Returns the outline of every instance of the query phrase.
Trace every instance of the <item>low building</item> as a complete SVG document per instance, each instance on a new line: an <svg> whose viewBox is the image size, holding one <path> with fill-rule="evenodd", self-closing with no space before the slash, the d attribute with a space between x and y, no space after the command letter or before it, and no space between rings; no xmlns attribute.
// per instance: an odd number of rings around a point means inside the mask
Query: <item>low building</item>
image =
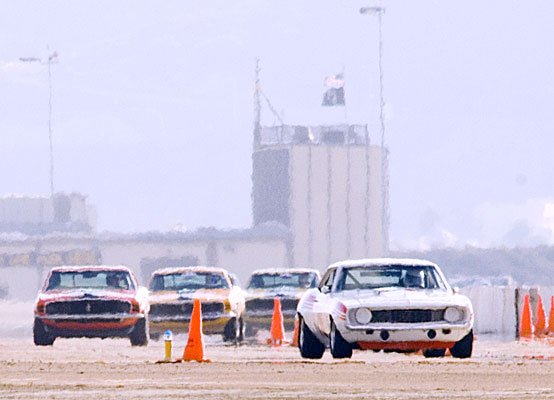
<svg viewBox="0 0 554 400"><path fill-rule="evenodd" d="M87 204L86 197L79 193L58 193L53 196L42 196L10 195L0 197L0 232L17 232L27 235L41 235L53 232L90 232L95 230L96 220L95 208Z"/></svg>
<svg viewBox="0 0 554 400"><path fill-rule="evenodd" d="M155 269L173 266L208 265L225 268L236 275L244 283L254 269L264 268L287 267L290 261L289 246L290 236L287 228L274 224L264 224L251 229L222 231L214 228L206 228L191 232L155 232L135 234L118 234L104 233L100 234L56 233L40 236L0 235L0 286L8 285L8 297L18 299L31 299L35 296L47 273L53 266L66 265L124 265L130 267L138 278L140 284L147 285L151 274Z"/></svg>

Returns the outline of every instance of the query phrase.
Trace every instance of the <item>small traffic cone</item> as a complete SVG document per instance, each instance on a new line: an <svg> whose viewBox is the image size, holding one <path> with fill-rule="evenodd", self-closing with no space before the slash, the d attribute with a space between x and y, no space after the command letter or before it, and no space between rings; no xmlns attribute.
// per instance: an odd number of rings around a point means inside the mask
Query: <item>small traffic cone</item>
<svg viewBox="0 0 554 400"><path fill-rule="evenodd" d="M271 327L271 342L273 346L279 346L283 344L284 338L284 334L283 317L282 315L280 299L276 298L274 300L274 309Z"/></svg>
<svg viewBox="0 0 554 400"><path fill-rule="evenodd" d="M535 336L543 336L545 333L546 322L545 321L545 313L541 297L539 294L538 298L538 302L536 310L536 319L534 329L535 327L534 332Z"/></svg>
<svg viewBox="0 0 554 400"><path fill-rule="evenodd" d="M295 319L294 326L294 330L291 343L291 346L295 346L294 347L298 346L299 325L299 320L297 319Z"/></svg>
<svg viewBox="0 0 554 400"><path fill-rule="evenodd" d="M549 321L546 333L547 334L551 335L554 334L554 296L551 296L550 308L549 315Z"/></svg>
<svg viewBox="0 0 554 400"><path fill-rule="evenodd" d="M526 294L524 298L524 303L520 327L520 338L528 338L532 337L533 332L532 331L531 314L530 309L530 305L529 294Z"/></svg>
<svg viewBox="0 0 554 400"><path fill-rule="evenodd" d="M202 328L201 303L199 299L195 299L189 328L189 334L187 344L184 351L182 361L196 361L200 362L209 360L204 359L204 346Z"/></svg>

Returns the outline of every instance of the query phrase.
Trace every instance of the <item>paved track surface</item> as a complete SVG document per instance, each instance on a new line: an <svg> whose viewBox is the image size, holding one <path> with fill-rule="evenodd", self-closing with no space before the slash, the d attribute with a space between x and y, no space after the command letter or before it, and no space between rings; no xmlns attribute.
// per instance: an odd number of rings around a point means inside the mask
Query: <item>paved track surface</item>
<svg viewBox="0 0 554 400"><path fill-rule="evenodd" d="M164 355L164 342L152 342L146 348L133 348L125 339L59 339L50 347L35 347L30 337L0 339L0 399L74 399L78 398L101 399L413 399L554 399L554 346L547 341L517 342L498 342L479 339L475 343L474 357L467 360L459 360L448 357L440 359L426 359L421 355L366 352L357 351L349 361L333 360L328 353L319 361L306 361L301 359L297 349L287 346L273 348L268 346L252 344L238 347L223 345L218 338L207 337L206 354L211 363L156 364ZM186 337L176 337L174 345L174 357L182 356Z"/></svg>

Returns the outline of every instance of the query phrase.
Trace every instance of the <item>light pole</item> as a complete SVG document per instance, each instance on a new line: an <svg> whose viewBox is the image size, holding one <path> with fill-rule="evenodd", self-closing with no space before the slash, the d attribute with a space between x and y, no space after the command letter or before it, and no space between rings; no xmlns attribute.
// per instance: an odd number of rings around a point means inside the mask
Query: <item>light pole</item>
<svg viewBox="0 0 554 400"><path fill-rule="evenodd" d="M50 164L50 183L51 197L54 198L54 168L53 149L52 128L51 124L52 110L52 92L51 69L51 65L58 62L58 54L56 50L50 54L46 60L36 57L20 57L20 61L25 62L37 62L43 65L48 65L49 102L48 126L49 138Z"/></svg>
<svg viewBox="0 0 554 400"><path fill-rule="evenodd" d="M383 61L383 49L382 26L382 17L385 12L385 7L375 6L377 7L364 7L360 8L360 13L363 15L376 15L378 20L379 42L379 54L378 58L379 72L380 98L380 119L381 141L381 178L382 200L382 224L383 246L383 250L386 254L388 250L388 232L389 220L388 187L387 152L385 150L385 131L384 108L385 104L384 97L384 77L382 61Z"/></svg>
<svg viewBox="0 0 554 400"><path fill-rule="evenodd" d="M384 103L383 73L382 63L383 53L382 26L382 16L385 12L385 8L381 7L362 7L359 12L363 15L376 15L378 19L379 41L379 59L378 57L379 71L380 95L380 117L381 139L381 147L384 148L385 136L384 108L385 102Z"/></svg>

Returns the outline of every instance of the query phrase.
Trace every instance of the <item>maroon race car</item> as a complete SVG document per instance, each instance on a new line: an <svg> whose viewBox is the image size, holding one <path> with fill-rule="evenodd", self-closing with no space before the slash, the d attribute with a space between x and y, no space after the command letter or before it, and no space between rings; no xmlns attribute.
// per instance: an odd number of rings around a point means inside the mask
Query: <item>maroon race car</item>
<svg viewBox="0 0 554 400"><path fill-rule="evenodd" d="M36 300L33 333L35 345L52 345L56 337L128 337L134 347L147 345L149 338L148 312L149 308L147 288L140 288L130 269L122 266L80 266L78 267L56 267L51 270Z"/></svg>

